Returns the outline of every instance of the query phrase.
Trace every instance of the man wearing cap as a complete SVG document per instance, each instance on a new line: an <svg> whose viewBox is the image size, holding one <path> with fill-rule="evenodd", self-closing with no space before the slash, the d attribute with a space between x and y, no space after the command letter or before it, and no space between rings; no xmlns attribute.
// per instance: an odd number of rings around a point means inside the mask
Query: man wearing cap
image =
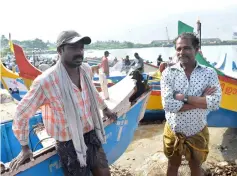
<svg viewBox="0 0 237 176"><path fill-rule="evenodd" d="M108 57L110 53L107 51L106 52L105 50L104 55L102 59L100 67L102 68L103 74L104 72L106 76L109 77L109 68Z"/></svg>
<svg viewBox="0 0 237 176"><path fill-rule="evenodd" d="M22 147L20 154L11 162L10 167L12 170L16 169L28 158L33 159L33 155L28 145L29 126L28 125L29 118L35 114L40 106L42 110L42 116L45 128L48 134L56 140L56 148L59 155L63 170L65 175L74 176L78 175L85 176L92 174L97 176L105 176L110 175L108 164L102 145L105 141L105 134L102 119L99 112L99 108L103 110L104 115L112 120L116 120L116 115L109 110L97 91L92 81L92 72L90 68L87 64L82 63L84 56L84 45L92 43L90 37L83 37L74 31L63 31L59 36L57 40L57 49L60 59L54 66L48 69L35 79L30 90L19 103L17 108L15 117L12 128L15 135L19 141Z"/></svg>

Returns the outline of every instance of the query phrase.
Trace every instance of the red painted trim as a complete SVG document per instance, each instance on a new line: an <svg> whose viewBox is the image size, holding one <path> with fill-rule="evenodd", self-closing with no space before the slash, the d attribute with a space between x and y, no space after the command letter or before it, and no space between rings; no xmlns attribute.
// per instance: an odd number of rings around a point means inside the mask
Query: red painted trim
<svg viewBox="0 0 237 176"><path fill-rule="evenodd" d="M161 91L153 91L152 90L151 95L160 96L161 96Z"/></svg>
<svg viewBox="0 0 237 176"><path fill-rule="evenodd" d="M237 85L237 79L232 78L225 75L225 76L218 75L218 77L220 81L224 81L224 82L232 84Z"/></svg>
<svg viewBox="0 0 237 176"><path fill-rule="evenodd" d="M37 76L41 74L42 72L32 65L25 56L25 55L22 48L19 46L15 44L13 44L15 57L16 58L16 62L19 68L20 73L19 74L22 78L31 79L29 80L34 80Z"/></svg>

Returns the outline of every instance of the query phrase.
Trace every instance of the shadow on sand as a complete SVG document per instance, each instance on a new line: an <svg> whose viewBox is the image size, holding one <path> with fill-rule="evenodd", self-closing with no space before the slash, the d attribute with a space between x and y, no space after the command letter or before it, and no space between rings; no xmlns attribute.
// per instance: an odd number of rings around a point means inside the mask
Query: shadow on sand
<svg viewBox="0 0 237 176"><path fill-rule="evenodd" d="M223 133L223 138L222 143L220 147L221 152L222 150L222 155L225 160L225 161L234 162L235 162L236 159L237 161L237 128L228 128L224 134Z"/></svg>

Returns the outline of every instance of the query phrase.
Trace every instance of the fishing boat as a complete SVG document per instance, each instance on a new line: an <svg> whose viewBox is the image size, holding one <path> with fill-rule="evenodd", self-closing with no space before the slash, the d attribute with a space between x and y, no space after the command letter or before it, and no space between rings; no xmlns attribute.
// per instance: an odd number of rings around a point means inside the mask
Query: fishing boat
<svg viewBox="0 0 237 176"><path fill-rule="evenodd" d="M237 65L235 61L232 61L232 69L233 71L237 71Z"/></svg>
<svg viewBox="0 0 237 176"><path fill-rule="evenodd" d="M158 71L158 67L150 64L144 63L144 70L146 70L150 72L150 79L148 83L151 87L152 91L148 102L144 120L164 120L165 116L164 115L164 111L161 103L160 84L159 86L160 75ZM42 73L28 61L25 56L24 53L23 49L19 46L13 43L15 56L20 72L21 77L22 76L23 80L28 82L29 84L26 86L29 87L31 82L39 75ZM124 78L125 78L125 74L124 76L110 76L108 79L108 87L110 87L114 85L120 81ZM98 77L94 77L94 83L98 91L101 91L101 87L100 85L99 78ZM146 80L147 75L148 74L143 74L143 75Z"/></svg>
<svg viewBox="0 0 237 176"><path fill-rule="evenodd" d="M218 70L222 70L223 71L225 69L227 57L227 53L225 53L225 55L224 59L220 65L220 66L215 65L217 66L215 66Z"/></svg>
<svg viewBox="0 0 237 176"><path fill-rule="evenodd" d="M161 75L159 71L159 67L156 66L148 63L144 63L144 72L143 77L145 78L148 74L149 76L148 85L150 86L152 91L147 105L145 114L143 120L146 121L154 121L158 120L163 121L165 118L165 114L161 101L160 83L160 79ZM122 75L124 76L110 76L108 79L108 85L109 87L112 86L124 78L126 76ZM94 83L96 86L98 91L100 91L101 90L99 80L98 82L99 78L98 77L94 77Z"/></svg>
<svg viewBox="0 0 237 176"><path fill-rule="evenodd" d="M109 163L110 165L116 161L125 151L132 140L136 129L140 120L143 118L147 102L150 94L150 89L145 92L132 103L129 100L130 96L134 93L135 81L129 76L127 76L116 84L108 89L110 99L105 101L108 107L114 112L118 113L118 120L114 123L107 119L103 118L106 135L106 142L103 146ZM29 161L18 168L16 171L12 172L6 167L2 174L3 176L12 175L19 175L26 176L30 175L39 176L43 175L50 176L63 175L62 169L55 148L55 140L48 136L42 123L42 118L41 113L34 115L30 120L29 141L29 145L33 152L34 157L34 161ZM17 156L21 148L12 131L12 119L7 121L1 122L1 138L2 142L1 149L1 161L7 166L11 160ZM120 91L120 94L116 93Z"/></svg>
<svg viewBox="0 0 237 176"><path fill-rule="evenodd" d="M26 94L28 90L19 74L13 72L7 68L0 62L1 76L0 74L1 80L1 84L2 84L4 89L8 90L12 97L17 100L20 101L25 94Z"/></svg>
<svg viewBox="0 0 237 176"><path fill-rule="evenodd" d="M220 83L222 90L222 97L219 110L214 111L210 112L207 116L207 118L208 126L215 127L224 127L237 128L237 108L236 104L237 98L237 78L232 77L225 74L220 70L216 68L212 65L205 59L203 57L199 52L196 56L196 60L202 65L213 68L216 72L217 72ZM178 25L179 30L179 34L183 32L193 32L193 28L192 27L185 24L186 23L179 22Z"/></svg>
<svg viewBox="0 0 237 176"><path fill-rule="evenodd" d="M226 75L222 72L220 70L216 69L217 71L222 90L222 98L219 110L210 112L208 115L207 122L208 120L208 126L219 127L231 127L236 128L237 126L237 108L236 104L237 98L237 79ZM196 59L199 63L209 67L214 67L208 63L199 53L196 57Z"/></svg>
<svg viewBox="0 0 237 176"><path fill-rule="evenodd" d="M151 64L144 62L144 73L150 74L149 73L158 71L159 69L159 67L152 64Z"/></svg>
<svg viewBox="0 0 237 176"><path fill-rule="evenodd" d="M42 73L41 71L31 64L25 56L23 49L19 46L15 44L13 44L14 52L16 60L17 66L18 64L19 72L20 70L19 76L23 78L24 82L28 89L29 89L31 85L33 80L39 75Z"/></svg>

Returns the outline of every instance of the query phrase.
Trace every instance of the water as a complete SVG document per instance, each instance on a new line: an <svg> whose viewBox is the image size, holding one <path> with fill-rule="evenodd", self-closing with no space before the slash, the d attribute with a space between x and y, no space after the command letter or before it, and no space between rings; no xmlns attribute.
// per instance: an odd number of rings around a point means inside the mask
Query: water
<svg viewBox="0 0 237 176"><path fill-rule="evenodd" d="M148 60L154 62L152 63L156 63L156 59L157 59L159 54L161 54L163 59L164 60L168 60L169 57L173 57L175 54L175 49L172 47L155 47L151 48L141 48L121 49L112 49L108 51L110 52L112 57L111 58L117 57L118 58L125 58L126 54L127 55L132 59L134 58L134 53L137 52L144 60ZM221 59L224 58L225 53L233 53L233 49L236 53L233 57L235 57L235 61L237 61L237 47L236 45L234 46L202 46L202 51L205 57L211 62L217 62ZM92 57L102 57L105 50L90 50L86 51L85 56Z"/></svg>
<svg viewBox="0 0 237 176"><path fill-rule="evenodd" d="M137 52L145 61L147 60L153 62L156 66L156 61L158 57L159 54L161 54L164 61L167 61L169 57L171 57L175 56L175 49L172 47L155 47L151 48L141 48L121 49L114 49L108 50L111 54L109 57L112 61L116 56L118 59L125 58L126 55L129 55L130 59L134 59L134 53ZM230 46L232 45L225 46L221 45L223 46L202 46L201 50L202 50L204 57L211 63L215 63L213 62L222 63L225 56L225 53L227 53L227 62L226 67L224 71L227 74L232 76L237 77L237 72L232 72L231 69L232 65L231 65L234 60L237 64L237 45ZM85 57L101 57L105 54L104 53L105 50L86 50L85 53Z"/></svg>

